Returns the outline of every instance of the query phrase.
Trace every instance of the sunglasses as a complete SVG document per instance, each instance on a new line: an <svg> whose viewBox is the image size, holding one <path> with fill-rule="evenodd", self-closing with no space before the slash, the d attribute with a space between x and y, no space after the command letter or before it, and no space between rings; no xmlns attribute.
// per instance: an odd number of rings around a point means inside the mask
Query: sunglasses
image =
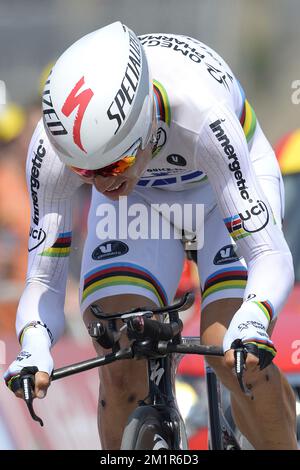
<svg viewBox="0 0 300 470"><path fill-rule="evenodd" d="M141 139L138 139L123 155L120 159L113 163L102 168L94 170L82 169L75 167L71 166L70 168L76 173L82 177L87 178L93 178L99 175L105 177L112 176L116 176L123 173L130 167L134 164L136 160L136 156L141 144Z"/></svg>

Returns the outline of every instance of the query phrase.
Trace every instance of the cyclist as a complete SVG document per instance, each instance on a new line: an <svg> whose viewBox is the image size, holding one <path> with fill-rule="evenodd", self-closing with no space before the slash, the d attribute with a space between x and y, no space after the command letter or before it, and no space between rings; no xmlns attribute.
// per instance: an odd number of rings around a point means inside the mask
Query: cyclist
<svg viewBox="0 0 300 470"><path fill-rule="evenodd" d="M226 63L215 51L193 38L172 34L149 34L138 37L121 22L115 22L80 39L62 54L56 63L46 83L43 95L43 118L34 132L28 153L27 176L32 209L27 283L18 308L16 326L22 349L4 376L10 387L23 366L37 365L35 394L43 398L49 385L53 362L50 349L64 331L63 309L72 229L71 213L73 192L84 182L94 184L88 223L88 233L83 255L80 291L80 303L85 323L91 320L90 305L96 303L107 313L144 305L158 305L172 301L179 280L184 258L182 243L178 238L124 237L118 232L113 240L99 228L99 215L113 206L122 230L121 196L126 196L128 207L135 209L136 205L204 203L204 247L198 252L199 270L202 287L202 305L201 336L204 343L223 344L226 359L209 359L220 378L231 392L234 417L239 428L256 449L296 449L295 404L292 392L285 378L272 362L276 352L270 337L275 319L293 285L294 276L291 255L280 228L283 214L283 190L280 172L273 152L239 83ZM118 448L125 423L137 400L145 397L145 364L139 361L112 365L100 369L99 428L103 448ZM232 370L234 363L233 342L241 339L248 349L246 381L251 396L242 393ZM159 217L165 220L167 216L161 211ZM104 354L96 344L97 353Z"/></svg>

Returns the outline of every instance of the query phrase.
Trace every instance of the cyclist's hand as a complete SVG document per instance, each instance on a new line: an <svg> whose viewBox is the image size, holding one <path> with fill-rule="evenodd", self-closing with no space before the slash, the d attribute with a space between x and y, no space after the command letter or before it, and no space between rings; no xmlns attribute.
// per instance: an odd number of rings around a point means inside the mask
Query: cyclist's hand
<svg viewBox="0 0 300 470"><path fill-rule="evenodd" d="M23 394L21 389L21 385L18 380L21 370L25 367L37 367L38 371L35 375L35 382L34 397L42 398L46 395L50 382L50 378L53 368L53 360L50 351L50 342L46 331L42 326L37 328L28 328L25 332L22 341L22 349L18 356L11 364L5 373L4 378L7 386L14 392L16 396L22 398Z"/></svg>
<svg viewBox="0 0 300 470"><path fill-rule="evenodd" d="M16 367L15 360L10 366L6 372L5 371L4 377L6 384L14 393L18 398L23 398L23 392L20 385L19 379L22 368L26 366L32 366L33 364L29 364L29 362L25 364L20 367ZM33 396L39 398L43 398L46 396L47 390L50 384L50 378L48 373L39 371L35 375L35 387L33 392Z"/></svg>
<svg viewBox="0 0 300 470"><path fill-rule="evenodd" d="M247 353L247 355L245 363L245 368L250 371L254 371L258 369L259 363L259 358L255 355L251 353ZM231 369L235 367L235 363L234 348L232 348L227 351L224 356L226 365Z"/></svg>
<svg viewBox="0 0 300 470"><path fill-rule="evenodd" d="M252 321L240 322L232 321L224 337L223 346L225 354L225 361L228 367L232 369L235 365L234 348L235 347L234 342L239 339L241 340L247 353L247 356L245 364L246 369L251 371L262 370L270 364L276 355L276 350L273 343L268 335L264 325L258 321Z"/></svg>

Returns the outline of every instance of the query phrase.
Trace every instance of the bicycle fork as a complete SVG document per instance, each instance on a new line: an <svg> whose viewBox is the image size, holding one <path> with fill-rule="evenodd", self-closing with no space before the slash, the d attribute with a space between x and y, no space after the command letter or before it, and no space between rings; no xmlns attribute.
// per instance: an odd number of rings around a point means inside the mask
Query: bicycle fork
<svg viewBox="0 0 300 470"><path fill-rule="evenodd" d="M208 408L209 445L211 450L241 450L233 431L224 414L222 407L222 399L221 395L220 384L214 371L211 367L205 364L206 372L207 396Z"/></svg>

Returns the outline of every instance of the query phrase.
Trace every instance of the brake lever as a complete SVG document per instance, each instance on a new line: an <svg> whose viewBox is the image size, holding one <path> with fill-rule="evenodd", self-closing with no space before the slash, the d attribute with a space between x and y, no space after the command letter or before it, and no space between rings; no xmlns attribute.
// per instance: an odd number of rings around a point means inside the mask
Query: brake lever
<svg viewBox="0 0 300 470"><path fill-rule="evenodd" d="M234 349L235 367L235 372L241 389L245 394L249 394L249 390L245 387L243 379L243 374L245 369L245 365L247 356L247 351L244 345L240 339L236 340L231 344L231 348Z"/></svg>
<svg viewBox="0 0 300 470"><path fill-rule="evenodd" d="M44 425L42 419L36 415L33 406L33 392L35 383L34 378L37 371L38 373L38 369L35 365L31 367L25 367L21 370L19 379L21 383L21 387L23 391L24 400L27 406L29 412L33 420L37 421L42 426Z"/></svg>

